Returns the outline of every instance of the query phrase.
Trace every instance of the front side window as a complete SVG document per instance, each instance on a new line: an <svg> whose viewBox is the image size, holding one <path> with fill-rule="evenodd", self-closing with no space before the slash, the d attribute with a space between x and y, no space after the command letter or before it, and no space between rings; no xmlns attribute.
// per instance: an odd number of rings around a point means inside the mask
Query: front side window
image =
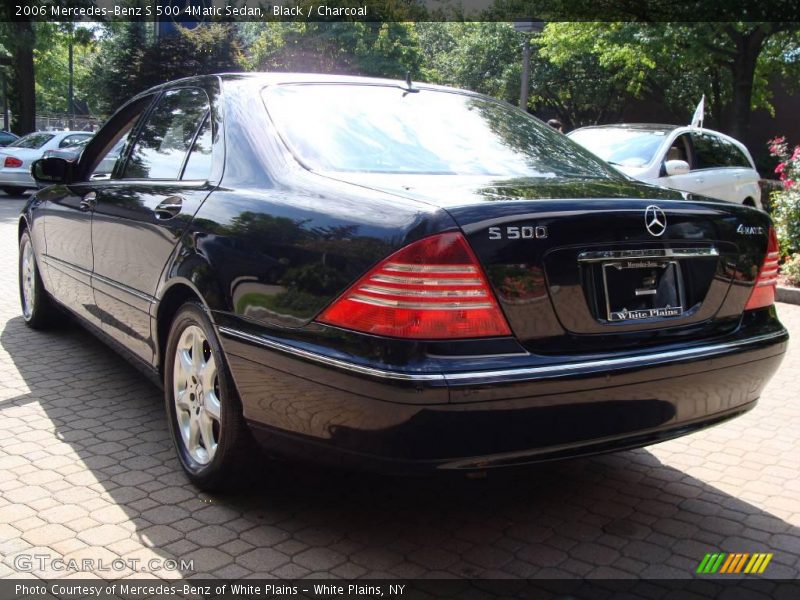
<svg viewBox="0 0 800 600"><path fill-rule="evenodd" d="M675 139L668 150L665 159L666 161L675 160L681 160L691 165L689 147L689 138L688 134L682 134Z"/></svg>
<svg viewBox="0 0 800 600"><path fill-rule="evenodd" d="M94 166L89 175L89 180L105 180L110 179L117 169L121 168L124 157L124 150L127 146L130 137L146 110L153 100L153 96L145 96L125 108L115 118L116 122L109 125L118 128L111 138L105 144L104 149L100 151L100 155L93 162ZM100 132L97 137L102 136L104 132Z"/></svg>
<svg viewBox="0 0 800 600"><path fill-rule="evenodd" d="M464 94L422 89L411 92L400 87L338 84L287 84L265 88L263 95L267 109L281 136L297 159L310 170L339 172L493 176L501 177L548 178L552 177L619 178L618 174L582 148L540 121L500 102Z"/></svg>
<svg viewBox="0 0 800 600"><path fill-rule="evenodd" d="M736 146L715 135L704 133L693 133L692 137L695 150L697 165L697 169L703 169L742 166L750 167L749 163ZM742 160L746 161L744 165L740 164Z"/></svg>
<svg viewBox="0 0 800 600"><path fill-rule="evenodd" d="M8 147L13 147L35 149L41 148L55 136L53 134L37 132L36 133L32 133L25 136L8 145Z"/></svg>
<svg viewBox="0 0 800 600"><path fill-rule="evenodd" d="M158 104L148 117L138 136L128 159L123 175L123 179L147 179L178 180L188 152L194 141L197 131L210 109L208 97L201 88L184 88L166 92L159 100Z"/></svg>

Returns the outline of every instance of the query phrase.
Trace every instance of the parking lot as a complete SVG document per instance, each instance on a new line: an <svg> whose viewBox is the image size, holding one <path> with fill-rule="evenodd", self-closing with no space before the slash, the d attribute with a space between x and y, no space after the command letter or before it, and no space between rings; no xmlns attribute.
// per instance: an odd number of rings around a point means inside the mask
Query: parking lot
<svg viewBox="0 0 800 600"><path fill-rule="evenodd" d="M795 337L782 367L753 412L719 427L645 449L545 465L523 472L477 480L403 479L265 463L252 486L234 495L215 496L199 493L187 483L173 454L163 416L161 393L125 361L75 324L46 334L28 329L21 319L17 294L17 216L23 201L0 196L0 377L0 576L13 578L32 568L34 576L128 576L309 577L689 577L707 552L774 552L767 575L794 579L800 575L800 355L800 306L779 305L779 314ZM73 560L89 566L85 572L57 570L46 559L24 560L33 555ZM108 567L119 558L127 562L121 572ZM193 561L192 568L181 567L180 561Z"/></svg>

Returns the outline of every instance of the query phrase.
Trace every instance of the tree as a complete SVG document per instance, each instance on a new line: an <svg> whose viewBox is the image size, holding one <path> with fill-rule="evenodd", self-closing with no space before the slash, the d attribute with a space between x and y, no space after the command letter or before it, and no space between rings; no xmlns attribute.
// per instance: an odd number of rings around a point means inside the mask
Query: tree
<svg viewBox="0 0 800 600"><path fill-rule="evenodd" d="M422 69L429 81L466 88L514 102L519 95L521 38L510 23L480 22L439 24L435 23L418 24L423 55L427 58Z"/></svg>
<svg viewBox="0 0 800 600"><path fill-rule="evenodd" d="M422 62L414 26L409 22L370 22L310 22L270 23L265 26L252 45L246 65L253 70L316 72L404 78L407 72L418 75Z"/></svg>
<svg viewBox="0 0 800 600"><path fill-rule="evenodd" d="M12 22L0 22L0 38L2 45L8 52L10 56L9 106L13 116L13 120L11 126L12 130L21 135L34 131L36 127L35 114L34 48L36 40L35 24L29 19Z"/></svg>
<svg viewBox="0 0 800 600"><path fill-rule="evenodd" d="M101 38L96 60L92 69L97 91L96 105L92 107L96 111L108 114L117 108L134 94L146 89L139 80L143 55L150 43L146 23L137 21L114 22L107 25L104 34Z"/></svg>
<svg viewBox="0 0 800 600"><path fill-rule="evenodd" d="M710 120L719 128L739 138L746 137L751 110L758 107L770 108L766 81L774 74L798 73L800 66L797 59L800 42L797 25L793 23L575 23L549 23L542 37L542 53L550 62L563 67L585 61L587 56L591 56L622 85L631 97L648 97L662 100L674 110L689 115L703 93L709 98Z"/></svg>
<svg viewBox="0 0 800 600"><path fill-rule="evenodd" d="M193 28L178 27L175 33L154 41L148 33L147 23L133 21L110 24L102 40L99 55L103 58L96 61L93 72L98 83L99 110L107 113L114 110L134 95L151 87L172 80L190 76L242 70L243 57L236 26L230 23L203 24Z"/></svg>

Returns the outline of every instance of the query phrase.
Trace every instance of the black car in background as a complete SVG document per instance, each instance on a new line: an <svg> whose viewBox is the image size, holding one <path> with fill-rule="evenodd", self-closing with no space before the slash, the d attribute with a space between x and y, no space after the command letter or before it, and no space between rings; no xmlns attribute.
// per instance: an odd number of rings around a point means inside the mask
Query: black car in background
<svg viewBox="0 0 800 600"><path fill-rule="evenodd" d="M646 445L719 423L751 409L784 355L788 337L773 307L778 250L770 219L761 211L634 182L531 116L491 98L455 89L387 80L283 74L233 74L180 80L142 93L120 109L85 147L77 164L50 157L32 167L37 180L54 184L31 197L19 219L21 299L25 321L37 329L51 322L56 308L65 308L163 384L166 410L180 461L193 482L204 488L221 487L253 460L251 440L288 455L396 472L478 470Z"/></svg>
<svg viewBox="0 0 800 600"><path fill-rule="evenodd" d="M5 130L0 130L0 147L4 147L20 138L17 135Z"/></svg>

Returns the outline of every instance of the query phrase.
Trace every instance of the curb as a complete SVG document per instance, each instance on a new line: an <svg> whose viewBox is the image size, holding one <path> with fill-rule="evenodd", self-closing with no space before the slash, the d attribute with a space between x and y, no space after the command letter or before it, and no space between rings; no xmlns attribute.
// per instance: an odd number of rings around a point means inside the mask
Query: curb
<svg viewBox="0 0 800 600"><path fill-rule="evenodd" d="M796 288L780 286L777 286L776 293L776 301L791 304L800 305L800 288Z"/></svg>

